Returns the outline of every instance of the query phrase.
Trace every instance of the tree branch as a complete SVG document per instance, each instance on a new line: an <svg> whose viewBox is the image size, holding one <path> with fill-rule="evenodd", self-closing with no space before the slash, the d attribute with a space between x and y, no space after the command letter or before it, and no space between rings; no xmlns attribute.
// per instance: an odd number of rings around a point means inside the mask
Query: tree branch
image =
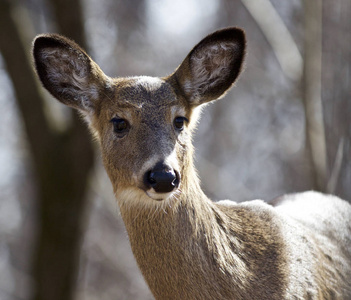
<svg viewBox="0 0 351 300"><path fill-rule="evenodd" d="M302 73L302 57L295 42L294 41L292 36L277 12L269 0L240 0L250 13L262 31L267 40L271 46L285 75L289 78L296 81L300 80Z"/></svg>
<svg viewBox="0 0 351 300"><path fill-rule="evenodd" d="M304 67L304 100L306 119L306 137L309 144L315 184L314 188L320 191L326 191L327 165L327 161L325 137L322 101L321 96L321 82L322 60L322 0L315 0L313 1L304 1L305 23L305 48Z"/></svg>

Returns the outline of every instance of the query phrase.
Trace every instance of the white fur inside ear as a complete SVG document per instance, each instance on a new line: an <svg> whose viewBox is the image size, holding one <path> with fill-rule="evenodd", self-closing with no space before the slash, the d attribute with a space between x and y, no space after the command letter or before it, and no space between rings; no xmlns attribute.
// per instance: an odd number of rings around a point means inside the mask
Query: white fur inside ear
<svg viewBox="0 0 351 300"><path fill-rule="evenodd" d="M84 110L88 110L91 106L91 99L97 99L99 95L97 85L90 80L90 71L89 67L90 61L85 55L71 48L66 49L58 48L45 48L40 51L40 59L46 68L46 78L50 85L47 88L55 94L64 99L69 98L71 102L75 102L78 107Z"/></svg>
<svg viewBox="0 0 351 300"><path fill-rule="evenodd" d="M185 81L183 87L186 94L191 95L191 101L199 102L201 98L206 92L220 84L227 79L230 72L232 63L236 55L234 55L237 50L237 46L235 42L222 42L220 43L214 43L196 51L193 54L190 58L191 78Z"/></svg>

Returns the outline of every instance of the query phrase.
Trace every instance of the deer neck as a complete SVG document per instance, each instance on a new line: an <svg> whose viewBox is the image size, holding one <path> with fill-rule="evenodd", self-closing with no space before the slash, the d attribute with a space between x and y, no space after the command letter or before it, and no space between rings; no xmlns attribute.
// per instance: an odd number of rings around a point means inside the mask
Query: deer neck
<svg viewBox="0 0 351 300"><path fill-rule="evenodd" d="M175 201L161 207L137 205L135 201L130 205L124 202L119 201L120 209L129 237L134 256L144 277L156 299L232 299L238 295L237 299L262 299L261 295L270 291L271 299L282 299L284 290L276 278L284 278L285 270L281 268L285 263L284 248L280 239L279 226L274 220L274 216L270 208L251 208L239 205L233 207L218 206L207 198L202 191L194 169L190 169L190 177L185 177L181 188L182 192ZM191 178L192 182L187 182L186 178ZM261 240L258 248L256 240Z"/></svg>
<svg viewBox="0 0 351 300"><path fill-rule="evenodd" d="M150 236L161 236L173 230L178 230L180 225L183 230L184 227L195 228L213 215L212 208L213 204L202 191L195 169L192 166L187 172L188 176L184 176L180 193L166 200L162 203L157 203L156 200L151 200L153 203L142 204L137 201L127 202L118 200L122 217L125 223L129 236L135 233L138 237L140 232L149 231ZM189 177L192 180L189 182ZM190 235L194 234L189 232ZM144 199L138 199L142 201Z"/></svg>
<svg viewBox="0 0 351 300"><path fill-rule="evenodd" d="M189 172L192 182L183 181L182 193L167 205L157 208L153 206L139 206L120 205L121 214L127 230L134 255L146 281L157 299L184 299L198 299L193 293L198 286L196 294L201 295L200 299L214 299L210 292L212 290L221 290L211 285L208 276L223 277L223 284L231 285L230 292L234 287L226 266L228 262L239 267L243 267L243 261L235 252L233 246L236 242L229 243L227 232L230 228L226 224L228 217L215 206L205 195L201 189L193 168ZM203 289L204 285L209 290ZM238 281L244 282L244 278Z"/></svg>

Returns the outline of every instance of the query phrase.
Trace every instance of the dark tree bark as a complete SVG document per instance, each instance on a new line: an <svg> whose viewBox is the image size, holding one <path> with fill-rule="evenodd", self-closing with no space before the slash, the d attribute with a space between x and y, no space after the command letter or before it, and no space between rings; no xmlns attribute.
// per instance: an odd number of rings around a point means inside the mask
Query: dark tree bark
<svg viewBox="0 0 351 300"><path fill-rule="evenodd" d="M83 49L87 50L87 45L84 27L84 22L83 18L81 5L80 0L49 0L50 5L51 4L57 25L60 33L72 39L78 43Z"/></svg>
<svg viewBox="0 0 351 300"><path fill-rule="evenodd" d="M73 124L64 132L55 132L50 128L43 109L43 98L34 76L28 54L29 46L22 43L20 27L15 21L13 13L12 1L0 0L0 50L5 62L6 67L13 84L19 110L23 119L33 163L37 186L38 233L34 248L33 268L34 290L33 299L67 300L72 299L77 275L79 250L82 227L82 218L85 208L85 196L88 183L89 173L93 166L94 157L89 135L85 127L76 115L73 119ZM84 45L84 33L80 9L77 1L70 1L70 9L66 11L56 9L59 28L66 34Z"/></svg>

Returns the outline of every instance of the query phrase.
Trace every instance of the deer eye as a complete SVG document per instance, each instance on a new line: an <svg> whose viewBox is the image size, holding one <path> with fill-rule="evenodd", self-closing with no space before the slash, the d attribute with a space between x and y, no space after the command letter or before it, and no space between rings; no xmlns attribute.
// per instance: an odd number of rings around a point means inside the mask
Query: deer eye
<svg viewBox="0 0 351 300"><path fill-rule="evenodd" d="M174 120L174 126L177 130L182 131L184 127L184 123L188 120L184 117L176 117Z"/></svg>
<svg viewBox="0 0 351 300"><path fill-rule="evenodd" d="M114 118L110 121L112 122L115 133L122 134L123 134L127 133L130 127L130 125L128 121L124 119L116 118Z"/></svg>

